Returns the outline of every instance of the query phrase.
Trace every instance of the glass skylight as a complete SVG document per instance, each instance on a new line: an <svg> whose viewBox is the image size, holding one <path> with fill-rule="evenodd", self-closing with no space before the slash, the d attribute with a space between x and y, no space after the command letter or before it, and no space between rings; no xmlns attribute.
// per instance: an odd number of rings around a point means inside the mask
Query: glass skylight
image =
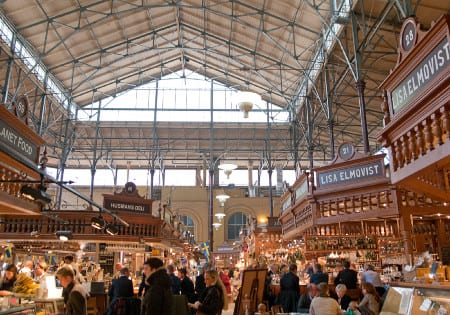
<svg viewBox="0 0 450 315"><path fill-rule="evenodd" d="M210 122L211 95L213 99L213 122L240 122L244 123L267 122L267 105L265 101L255 105L247 118L243 118L243 114L236 103L237 90L225 86L214 81L211 88L211 80L197 73L184 71L188 74L184 77L179 72L166 76L161 79L130 90L114 97L107 98L97 102L83 108L79 113L79 120L96 121L100 111L100 121L153 121L155 117L155 102L156 104L156 121L172 121ZM288 122L289 114L287 110L269 103L270 117L277 122Z"/></svg>

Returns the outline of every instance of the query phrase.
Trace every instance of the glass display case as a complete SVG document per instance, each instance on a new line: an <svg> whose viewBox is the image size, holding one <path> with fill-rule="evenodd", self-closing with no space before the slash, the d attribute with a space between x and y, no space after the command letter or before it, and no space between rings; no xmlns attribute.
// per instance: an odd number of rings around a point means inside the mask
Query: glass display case
<svg viewBox="0 0 450 315"><path fill-rule="evenodd" d="M46 299L36 299L35 302L35 307L37 312L45 312L46 315L64 315L64 300L61 298L50 298Z"/></svg>
<svg viewBox="0 0 450 315"><path fill-rule="evenodd" d="M380 315L445 315L450 314L450 283L429 284L401 283L397 283L390 287L386 296Z"/></svg>
<svg viewBox="0 0 450 315"><path fill-rule="evenodd" d="M36 314L34 306L22 306L18 307L15 307L2 310L0 310L0 315L14 314L17 315L29 315Z"/></svg>

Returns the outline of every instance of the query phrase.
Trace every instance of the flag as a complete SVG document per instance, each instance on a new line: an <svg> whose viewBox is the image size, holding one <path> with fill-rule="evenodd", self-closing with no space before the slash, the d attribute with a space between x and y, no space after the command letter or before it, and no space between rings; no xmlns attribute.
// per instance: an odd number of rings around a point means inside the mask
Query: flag
<svg viewBox="0 0 450 315"><path fill-rule="evenodd" d="M7 246L5 250L5 254L7 258L11 258L12 256L12 248L11 246Z"/></svg>
<svg viewBox="0 0 450 315"><path fill-rule="evenodd" d="M207 260L209 260L210 253L209 242L210 241L207 241L205 242L201 244L200 245L201 250L202 248L203 253Z"/></svg>

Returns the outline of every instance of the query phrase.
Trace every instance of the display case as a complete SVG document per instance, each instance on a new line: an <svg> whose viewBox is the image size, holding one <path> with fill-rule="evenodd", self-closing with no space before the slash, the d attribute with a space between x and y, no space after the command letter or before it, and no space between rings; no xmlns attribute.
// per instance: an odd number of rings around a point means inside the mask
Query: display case
<svg viewBox="0 0 450 315"><path fill-rule="evenodd" d="M441 315L450 314L450 283L425 284L407 283L397 283L390 287L386 296L380 315L391 315L395 314L402 315Z"/></svg>
<svg viewBox="0 0 450 315"><path fill-rule="evenodd" d="M0 310L0 315L14 314L19 315L27 315L38 314L36 313L35 312L35 307L33 306L21 306L19 307L15 307L3 310Z"/></svg>
<svg viewBox="0 0 450 315"><path fill-rule="evenodd" d="M36 312L45 312L46 315L64 315L64 302L63 298L50 298L46 299L37 299L35 300L35 304Z"/></svg>

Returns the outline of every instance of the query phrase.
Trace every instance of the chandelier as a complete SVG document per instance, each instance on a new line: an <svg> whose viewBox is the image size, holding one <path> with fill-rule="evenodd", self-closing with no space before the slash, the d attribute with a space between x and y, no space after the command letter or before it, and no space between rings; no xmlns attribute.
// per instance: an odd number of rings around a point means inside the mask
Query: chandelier
<svg viewBox="0 0 450 315"><path fill-rule="evenodd" d="M224 207L225 202L230 198L230 196L226 194L224 194L226 193L222 190L220 194L216 195L216 199L220 202L220 206L223 207Z"/></svg>
<svg viewBox="0 0 450 315"><path fill-rule="evenodd" d="M253 108L254 105L260 102L261 102L261 97L257 94L253 92L239 92L237 95L237 106L238 104L240 110L244 113L244 118L248 118L249 113Z"/></svg>
<svg viewBox="0 0 450 315"><path fill-rule="evenodd" d="M233 170L235 170L237 167L237 165L229 163L223 163L225 164L221 164L217 167L222 170L223 170L228 179Z"/></svg>

